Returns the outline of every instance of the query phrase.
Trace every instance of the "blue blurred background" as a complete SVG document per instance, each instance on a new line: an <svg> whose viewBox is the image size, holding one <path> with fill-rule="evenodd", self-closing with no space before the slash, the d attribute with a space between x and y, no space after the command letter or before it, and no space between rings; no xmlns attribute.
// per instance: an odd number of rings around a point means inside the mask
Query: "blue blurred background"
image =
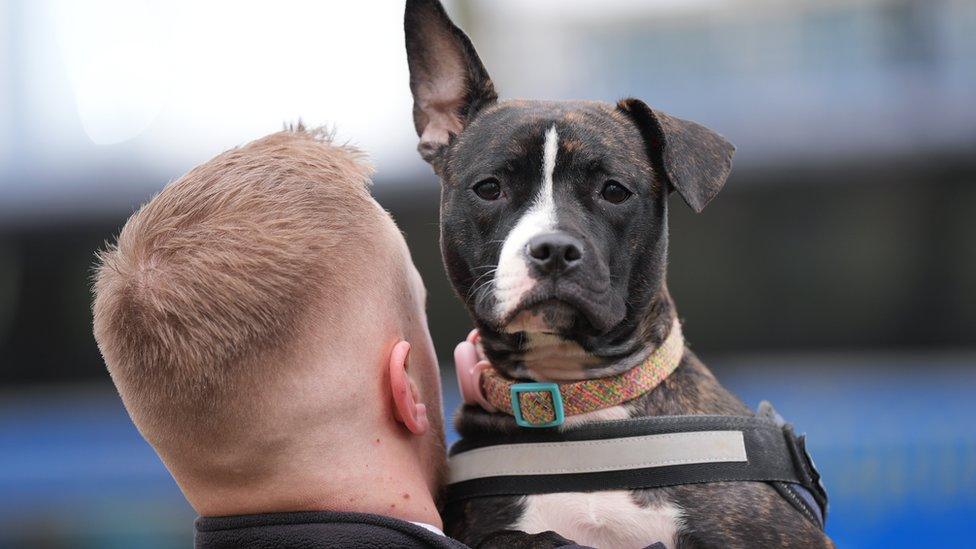
<svg viewBox="0 0 976 549"><path fill-rule="evenodd" d="M976 3L969 0L536 0L455 0L447 9L471 36L503 97L616 99L634 95L672 114L697 120L721 132L738 146L735 171L724 192L699 216L673 201L670 284L692 346L724 382L752 406L767 398L808 437L832 497L828 530L841 547L971 546L976 503L976 112ZM106 374L91 335L89 279L96 249L117 232L129 214L168 181L224 149L280 129L285 121L333 125L339 138L368 150L377 168L375 194L402 226L430 290L430 325L447 373L452 349L470 325L443 275L437 245L437 182L415 152L399 2L275 2L0 1L0 547L170 547L190 544L193 514L160 462L131 425ZM448 374L444 383L448 414L457 405L456 388Z"/></svg>

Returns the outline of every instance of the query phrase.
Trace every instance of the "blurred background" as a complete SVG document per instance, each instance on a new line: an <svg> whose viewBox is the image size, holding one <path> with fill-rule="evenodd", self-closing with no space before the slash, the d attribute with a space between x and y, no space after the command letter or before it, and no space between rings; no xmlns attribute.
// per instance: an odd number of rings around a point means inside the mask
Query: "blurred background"
<svg viewBox="0 0 976 549"><path fill-rule="evenodd" d="M749 406L768 398L809 440L832 497L827 530L842 547L962 546L972 543L972 520L976 513L976 100L976 2L965 0L455 0L447 8L475 44L503 97L602 99L638 96L661 110L710 125L738 145L734 172L724 192L699 216L673 200L670 283L692 347ZM95 251L118 232L128 215L170 180L225 149L277 130L290 121L332 125L340 138L368 150L377 168L374 192L404 230L430 292L430 325L446 372L452 372L451 350L470 325L443 273L437 246L438 182L416 153L399 2L170 2L0 0L0 547L166 547L190 544L193 514L160 462L131 425L111 384L91 336L89 279ZM458 403L451 374L444 379L448 412Z"/></svg>

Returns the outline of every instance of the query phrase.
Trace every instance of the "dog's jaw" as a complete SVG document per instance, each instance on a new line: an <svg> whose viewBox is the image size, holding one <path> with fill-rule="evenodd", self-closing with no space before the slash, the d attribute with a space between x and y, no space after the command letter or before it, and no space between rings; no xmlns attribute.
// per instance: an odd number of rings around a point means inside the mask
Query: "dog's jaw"
<svg viewBox="0 0 976 549"><path fill-rule="evenodd" d="M644 314L637 318L629 317L619 324L611 333L592 337L580 336L576 337L536 330L525 330L514 334L496 331L486 324L479 323L482 349L495 368L512 377L561 382L602 377L619 374L638 365L665 340L675 317L674 304L663 282Z"/></svg>

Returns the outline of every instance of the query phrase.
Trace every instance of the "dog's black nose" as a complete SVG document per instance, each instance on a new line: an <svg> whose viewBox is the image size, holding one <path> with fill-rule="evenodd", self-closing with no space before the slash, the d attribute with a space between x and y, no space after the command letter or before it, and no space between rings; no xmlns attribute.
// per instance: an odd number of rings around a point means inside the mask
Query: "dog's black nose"
<svg viewBox="0 0 976 549"><path fill-rule="evenodd" d="M537 235L529 240L526 248L528 261L543 273L548 274L558 274L572 269L581 262L583 255L583 247L581 242L568 234L557 232Z"/></svg>

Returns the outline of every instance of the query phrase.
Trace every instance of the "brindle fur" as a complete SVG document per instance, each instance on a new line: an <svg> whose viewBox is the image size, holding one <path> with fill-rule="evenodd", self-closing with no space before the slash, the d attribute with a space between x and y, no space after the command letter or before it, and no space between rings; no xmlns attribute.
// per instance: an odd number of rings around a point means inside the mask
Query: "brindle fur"
<svg viewBox="0 0 976 549"><path fill-rule="evenodd" d="M515 221L472 199L471 184L485 173L507 180L513 206L530 200L541 169L542 136L549 127L557 127L560 136L557 166L561 192L570 193L591 184L585 168L593 161L603 162L612 174L640 183L640 200L601 216L585 210L578 218L560 219L560 228L585 237L587 252L598 258L555 282L539 280L535 287L541 296L527 295L522 302L556 298L580 310L571 327L560 327L560 337L575 342L590 356L579 376L598 377L622 372L638 364L666 339L676 313L665 279L668 240L667 197L675 189L695 211L700 211L721 188L730 169L733 148L724 138L697 124L674 118L633 99L614 104L577 101L498 101L494 87L468 38L452 24L437 0L407 0L405 26L415 124L421 139L419 150L441 179L441 245L447 272L481 334L483 349L495 368L517 378L526 376L526 337L505 332L505 319L495 318L491 292L479 292L479 281L498 256L502 240ZM636 506L668 504L681 508L684 523L675 541L679 547L832 547L829 539L767 483L729 482L632 491ZM678 368L654 390L624 405L630 416L702 414L754 415L743 403L724 388L688 348ZM520 538L518 533L497 534L514 526L524 511L524 497L487 497L464 501L443 510L447 533L470 545L501 546L544 546L544 536ZM459 434L466 438L503 438L519 429L512 417L465 405L455 420ZM434 119L451 125L448 139L430 141L424 132ZM431 101L431 91L447 89L463 80L460 95ZM609 281L609 290L592 289Z"/></svg>
<svg viewBox="0 0 976 549"><path fill-rule="evenodd" d="M729 482L633 491L634 502L646 507L670 503L683 509L685 525L676 541L678 548L723 548L794 547L801 548L834 547L829 539L768 484L752 482ZM692 351L686 348L680 366L656 389L626 404L631 417L694 414L755 415L740 400L724 388ZM446 532L473 547L498 529L515 523L523 510L520 497L487 497L464 501L444 510ZM476 406L464 406L456 416L456 428L462 437L503 437L520 429L508 415L488 413ZM666 291L662 289L658 305L646 318L647 324L654 327L646 344L653 349L664 340L675 312Z"/></svg>

